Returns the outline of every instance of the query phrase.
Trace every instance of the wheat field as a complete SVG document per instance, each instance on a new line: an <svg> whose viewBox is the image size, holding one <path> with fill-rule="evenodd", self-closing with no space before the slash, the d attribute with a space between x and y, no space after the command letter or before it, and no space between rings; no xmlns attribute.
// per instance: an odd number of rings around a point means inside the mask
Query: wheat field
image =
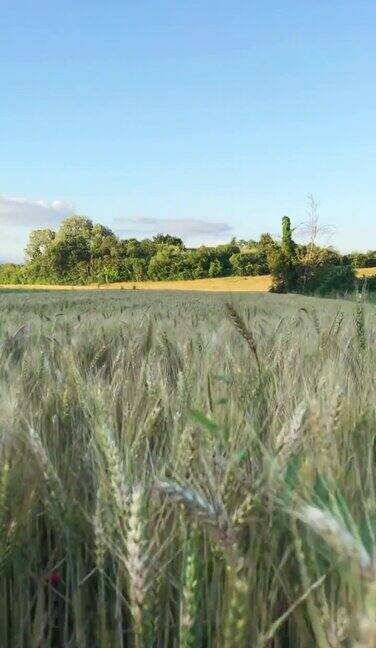
<svg viewBox="0 0 376 648"><path fill-rule="evenodd" d="M374 556L376 521L375 440L376 407L375 346L376 323L374 306L368 303L261 294L230 295L145 292L0 292L0 648L112 647L117 648L322 648L347 647L370 648L376 645L376 578Z"/></svg>

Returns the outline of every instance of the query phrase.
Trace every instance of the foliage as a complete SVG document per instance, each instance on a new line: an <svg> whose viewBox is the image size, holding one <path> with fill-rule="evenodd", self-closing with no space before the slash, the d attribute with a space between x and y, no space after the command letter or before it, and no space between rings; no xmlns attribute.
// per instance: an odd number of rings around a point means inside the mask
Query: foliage
<svg viewBox="0 0 376 648"><path fill-rule="evenodd" d="M281 248L285 258L287 262L292 263L294 259L296 246L292 238L291 222L289 217L285 215L282 219L282 239Z"/></svg>
<svg viewBox="0 0 376 648"><path fill-rule="evenodd" d="M359 290L363 292L374 293L376 292L376 276L370 276L372 277L361 278L357 280L357 282Z"/></svg>
<svg viewBox="0 0 376 648"><path fill-rule="evenodd" d="M191 257L189 253L181 250L181 248L173 245L163 245L150 259L148 266L148 277L155 280L182 279L186 279L191 278Z"/></svg>
<svg viewBox="0 0 376 648"><path fill-rule="evenodd" d="M218 277L222 275L223 271L221 262L217 259L214 259L210 264L208 274L210 278Z"/></svg>
<svg viewBox="0 0 376 648"><path fill-rule="evenodd" d="M356 285L356 279L354 271L352 267L347 265L322 265L313 268L308 276L304 274L301 278L304 283L304 292L316 293L322 296L332 294L345 295L343 294L354 292Z"/></svg>
<svg viewBox="0 0 376 648"><path fill-rule="evenodd" d="M37 259L43 256L47 251L49 247L54 240L56 235L54 231L50 229L42 229L38 230L35 230L31 232L28 243L25 249L25 256L27 260L32 261Z"/></svg>
<svg viewBox="0 0 376 648"><path fill-rule="evenodd" d="M376 267L376 250L371 250L365 253L356 252L346 255L346 258L353 266L357 268Z"/></svg>
<svg viewBox="0 0 376 648"><path fill-rule="evenodd" d="M22 265L9 263L7 264L0 264L0 284L8 284L10 285L15 284L19 284L23 283L24 272L24 268Z"/></svg>
<svg viewBox="0 0 376 648"><path fill-rule="evenodd" d="M258 248L254 248L253 251L245 251L234 254L230 257L230 261L232 268L232 274L239 276L247 276L268 274L270 267L267 260L267 254Z"/></svg>
<svg viewBox="0 0 376 648"><path fill-rule="evenodd" d="M0 635L2 646L48 648L71 646L158 648L192 646L205 648L258 646L300 648L374 645L375 536L376 474L373 468L376 388L373 377L376 358L374 308L366 303L274 295L236 296L228 307L219 295L205 295L73 290L48 293L0 291L0 433Z"/></svg>
<svg viewBox="0 0 376 648"><path fill-rule="evenodd" d="M356 277L353 266L345 261L337 251L332 248L322 248L312 241L307 245L297 245L292 239L292 233L290 219L285 216L282 220L282 244L271 252L269 256L269 265L273 280L272 291L277 292L297 292L322 295L339 294L343 295L354 290L356 286Z"/></svg>
<svg viewBox="0 0 376 648"><path fill-rule="evenodd" d="M17 271L17 277L4 266L0 273L0 283L11 283L73 284L106 283L121 281L192 279L210 277L228 276L234 273L255 275L267 273L269 269L261 241L259 251L257 243L255 253L235 260L241 253L239 244L234 240L227 244L222 244L211 248L203 246L197 249L186 249L181 238L165 234L159 234L150 239L139 240L135 239L121 240L107 227L99 224L93 224L91 220L85 217L74 215L64 220L56 232L47 229L32 231L25 250L26 262L21 273Z"/></svg>
<svg viewBox="0 0 376 648"><path fill-rule="evenodd" d="M297 289L297 264L292 261L286 254L282 247L279 247L272 251L269 258L270 269L273 279L273 286L272 290L275 292L291 292Z"/></svg>
<svg viewBox="0 0 376 648"><path fill-rule="evenodd" d="M314 239L304 245L296 243L292 237L293 230L289 216L283 216L281 242L279 243L268 233L261 234L259 241L232 240L228 243L210 247L202 246L195 249L186 248L181 238L167 234L158 234L151 239L119 239L109 227L94 223L86 217L73 215L62 222L58 230L43 229L32 232L25 250L26 263L22 265L6 264L0 265L0 284L45 284L80 285L149 280L189 280L233 276L257 276L273 274L273 292L306 292L312 294L347 293L355 282L354 267L362 263L366 265L373 257L371 252L366 255L368 260L361 260L359 255L341 255L333 248L319 246ZM319 227L315 221L315 232Z"/></svg>
<svg viewBox="0 0 376 648"><path fill-rule="evenodd" d="M167 234L162 234L160 233L153 237L153 242L159 245L169 245L176 246L182 248L184 248L184 244L181 238L177 237Z"/></svg>

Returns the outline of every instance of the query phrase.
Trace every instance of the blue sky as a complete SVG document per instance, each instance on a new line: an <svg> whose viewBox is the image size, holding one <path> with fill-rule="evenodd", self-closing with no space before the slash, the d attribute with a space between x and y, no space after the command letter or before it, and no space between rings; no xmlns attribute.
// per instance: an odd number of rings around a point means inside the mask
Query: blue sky
<svg viewBox="0 0 376 648"><path fill-rule="evenodd" d="M336 226L332 242L342 250L376 248L376 83L376 2L372 0L290 0L280 1L162 0L1 0L0 13L0 260L20 259L30 228L58 225L59 220L74 210L122 231L125 236L148 236L162 230L182 234L190 244L213 243L235 237L253 238L265 231L278 234L281 216L287 212L296 223L305 219L308 192L319 201L321 221Z"/></svg>

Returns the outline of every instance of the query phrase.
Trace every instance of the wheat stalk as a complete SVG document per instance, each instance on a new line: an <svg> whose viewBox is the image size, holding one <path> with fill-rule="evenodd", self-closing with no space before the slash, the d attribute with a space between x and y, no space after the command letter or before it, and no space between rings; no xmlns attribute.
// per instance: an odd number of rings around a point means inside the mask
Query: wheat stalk
<svg viewBox="0 0 376 648"><path fill-rule="evenodd" d="M218 544L229 550L233 551L235 544L235 539L233 530L228 520L223 511L213 505L199 493L191 488L185 488L175 483L162 481L156 481L156 488L167 495L173 500L182 504L189 513L196 519L200 521L209 527L214 538Z"/></svg>
<svg viewBox="0 0 376 648"><path fill-rule="evenodd" d="M183 569L183 575L180 614L179 648L194 648L195 644L194 625L197 613L197 591L198 579L197 560L193 538L191 538L187 544Z"/></svg>
<svg viewBox="0 0 376 648"><path fill-rule="evenodd" d="M293 449L301 438L306 425L307 405L303 400L296 408L291 419L284 425L276 438L275 445L280 455L286 455Z"/></svg>
<svg viewBox="0 0 376 648"><path fill-rule="evenodd" d="M243 564L241 559L236 566L227 566L227 578L228 600L225 619L223 643L224 648L245 648L248 619L249 593L249 581L243 573Z"/></svg>
<svg viewBox="0 0 376 648"><path fill-rule="evenodd" d="M145 526L144 497L144 490L140 485L133 488L130 502L128 524L128 531L126 543L126 563L129 576L130 604L136 638L141 638L143 631L143 611L147 590L147 580L149 557L147 549Z"/></svg>
<svg viewBox="0 0 376 648"><path fill-rule="evenodd" d="M304 505L297 514L299 519L312 529L316 534L320 536L344 559L350 559L360 566L361 570L365 573L371 566L372 562L369 554L360 541L349 532L342 522L338 521L330 512L311 505Z"/></svg>
<svg viewBox="0 0 376 648"><path fill-rule="evenodd" d="M251 350L256 362L259 374L259 377L261 374L261 366L258 354L256 343L254 338L253 333L248 330L241 316L238 312L233 305L228 302L226 304L227 313L234 326L236 329L246 342Z"/></svg>

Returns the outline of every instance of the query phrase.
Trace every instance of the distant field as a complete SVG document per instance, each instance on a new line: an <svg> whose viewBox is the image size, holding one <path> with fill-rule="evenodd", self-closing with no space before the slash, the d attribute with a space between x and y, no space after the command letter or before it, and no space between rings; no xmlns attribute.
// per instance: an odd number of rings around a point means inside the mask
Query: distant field
<svg viewBox="0 0 376 648"><path fill-rule="evenodd" d="M370 267L368 268L361 268L357 270L357 276L360 277L367 277L376 276L376 268L374 267Z"/></svg>
<svg viewBox="0 0 376 648"><path fill-rule="evenodd" d="M47 285L8 285L2 286L2 288L13 289L47 290L95 290L99 289L124 290L130 290L134 289L162 291L167 290L226 292L269 292L272 280L270 275L264 275L262 276L236 277L227 277L208 279L164 281L122 282L107 284L92 284L87 286ZM360 277L365 276L365 277L376 276L376 267L358 269L356 274Z"/></svg>
<svg viewBox="0 0 376 648"><path fill-rule="evenodd" d="M127 282L107 284L92 284L88 286L44 285L15 285L3 286L3 288L22 289L28 288L34 290L46 289L47 290L65 290L78 289L82 290L111 289L117 290L121 289L128 290L132 290L135 285L137 289L150 290L181 290L185 291L242 292L266 292L270 289L271 283L271 275L263 276L237 277L229 277L209 279L169 281L159 281Z"/></svg>

